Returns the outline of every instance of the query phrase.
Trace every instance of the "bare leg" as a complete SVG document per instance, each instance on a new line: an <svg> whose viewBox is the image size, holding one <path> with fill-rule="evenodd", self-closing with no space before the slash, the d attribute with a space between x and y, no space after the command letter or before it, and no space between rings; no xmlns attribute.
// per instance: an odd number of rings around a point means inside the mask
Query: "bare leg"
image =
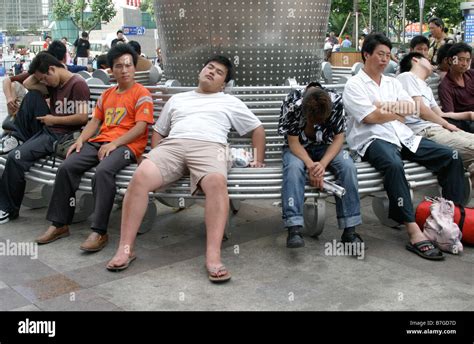
<svg viewBox="0 0 474 344"><path fill-rule="evenodd" d="M120 241L118 249L115 255L106 266L110 267L121 266L126 263L128 259L134 255L134 244L138 230L142 221L147 208L149 198L148 193L157 189L163 184L162 176L157 166L146 158L140 165L135 172L130 183L124 198L122 213L121 230Z"/></svg>
<svg viewBox="0 0 474 344"><path fill-rule="evenodd" d="M206 252L206 265L208 270L222 266L221 257L221 246L228 215L229 211L229 201L226 177L217 173L213 173L208 175L201 180L200 185L206 196L205 207L205 220L207 237Z"/></svg>

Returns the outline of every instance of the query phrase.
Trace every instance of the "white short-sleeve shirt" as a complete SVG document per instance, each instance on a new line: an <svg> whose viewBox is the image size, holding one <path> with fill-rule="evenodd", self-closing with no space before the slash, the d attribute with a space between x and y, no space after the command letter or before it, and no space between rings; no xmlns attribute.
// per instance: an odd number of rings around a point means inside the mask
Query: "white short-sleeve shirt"
<svg viewBox="0 0 474 344"><path fill-rule="evenodd" d="M153 128L157 132L163 137L192 139L226 144L228 132L233 127L240 135L244 135L262 125L260 121L247 107L242 101L235 97L221 92L210 94L205 94L194 91L180 93L171 97L166 104Z"/></svg>
<svg viewBox="0 0 474 344"><path fill-rule="evenodd" d="M430 108L439 107L435 100L432 90L427 84L424 80L420 79L418 76L411 72L406 72L397 76L397 78L401 83L403 87L411 97L421 97L425 105ZM441 127L439 124L424 120L417 115L407 116L405 122L412 130L416 134L423 130L427 128L436 127Z"/></svg>
<svg viewBox="0 0 474 344"><path fill-rule="evenodd" d="M403 100L413 102L412 98L406 93L399 81L394 78L382 75L380 85L373 80L361 69L359 73L348 80L344 88L343 97L344 106L347 116L347 130L346 135L347 141L351 149L356 151L359 155L364 156L367 149L374 140L378 139L386 141L395 145L400 149L404 146L413 152L417 150L422 137L415 135L409 127L399 121L395 120L381 124L367 124L363 122L364 118L376 110L375 102L394 102Z"/></svg>

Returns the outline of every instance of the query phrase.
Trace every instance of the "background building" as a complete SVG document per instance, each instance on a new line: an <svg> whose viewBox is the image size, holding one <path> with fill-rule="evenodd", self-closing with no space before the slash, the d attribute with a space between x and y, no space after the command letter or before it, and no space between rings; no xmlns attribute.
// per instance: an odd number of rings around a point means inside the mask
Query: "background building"
<svg viewBox="0 0 474 344"><path fill-rule="evenodd" d="M0 0L0 5L1 9L0 16L0 31L7 31L11 30L20 31L26 31L39 30L43 28L47 28L49 24L48 19L48 13L51 6L51 0Z"/></svg>

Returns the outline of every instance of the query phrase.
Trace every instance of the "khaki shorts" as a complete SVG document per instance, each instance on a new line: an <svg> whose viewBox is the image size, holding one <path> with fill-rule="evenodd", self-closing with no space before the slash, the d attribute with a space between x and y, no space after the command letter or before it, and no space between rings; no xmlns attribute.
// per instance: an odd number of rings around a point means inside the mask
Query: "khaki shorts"
<svg viewBox="0 0 474 344"><path fill-rule="evenodd" d="M207 175L213 173L217 173L221 174L227 178L227 173L231 166L231 163L228 158L228 150L226 145L218 143L187 139L169 139L165 138L153 149L148 153L143 155L155 164L159 169L163 180L164 186L168 185L178 180L189 172L191 180L191 193L194 194L198 190L201 179Z"/></svg>

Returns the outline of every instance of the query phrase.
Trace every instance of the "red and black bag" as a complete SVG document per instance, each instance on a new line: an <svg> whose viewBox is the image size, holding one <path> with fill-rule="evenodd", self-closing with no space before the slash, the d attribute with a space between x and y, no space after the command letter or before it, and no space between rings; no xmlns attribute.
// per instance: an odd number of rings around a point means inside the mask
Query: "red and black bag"
<svg viewBox="0 0 474 344"><path fill-rule="evenodd" d="M456 204L454 216L454 221L459 227L462 233L462 243L467 244L474 245L474 208L467 208ZM425 200L419 204L416 210L416 222L421 229L423 230L426 219L431 215L430 208L432 201Z"/></svg>

